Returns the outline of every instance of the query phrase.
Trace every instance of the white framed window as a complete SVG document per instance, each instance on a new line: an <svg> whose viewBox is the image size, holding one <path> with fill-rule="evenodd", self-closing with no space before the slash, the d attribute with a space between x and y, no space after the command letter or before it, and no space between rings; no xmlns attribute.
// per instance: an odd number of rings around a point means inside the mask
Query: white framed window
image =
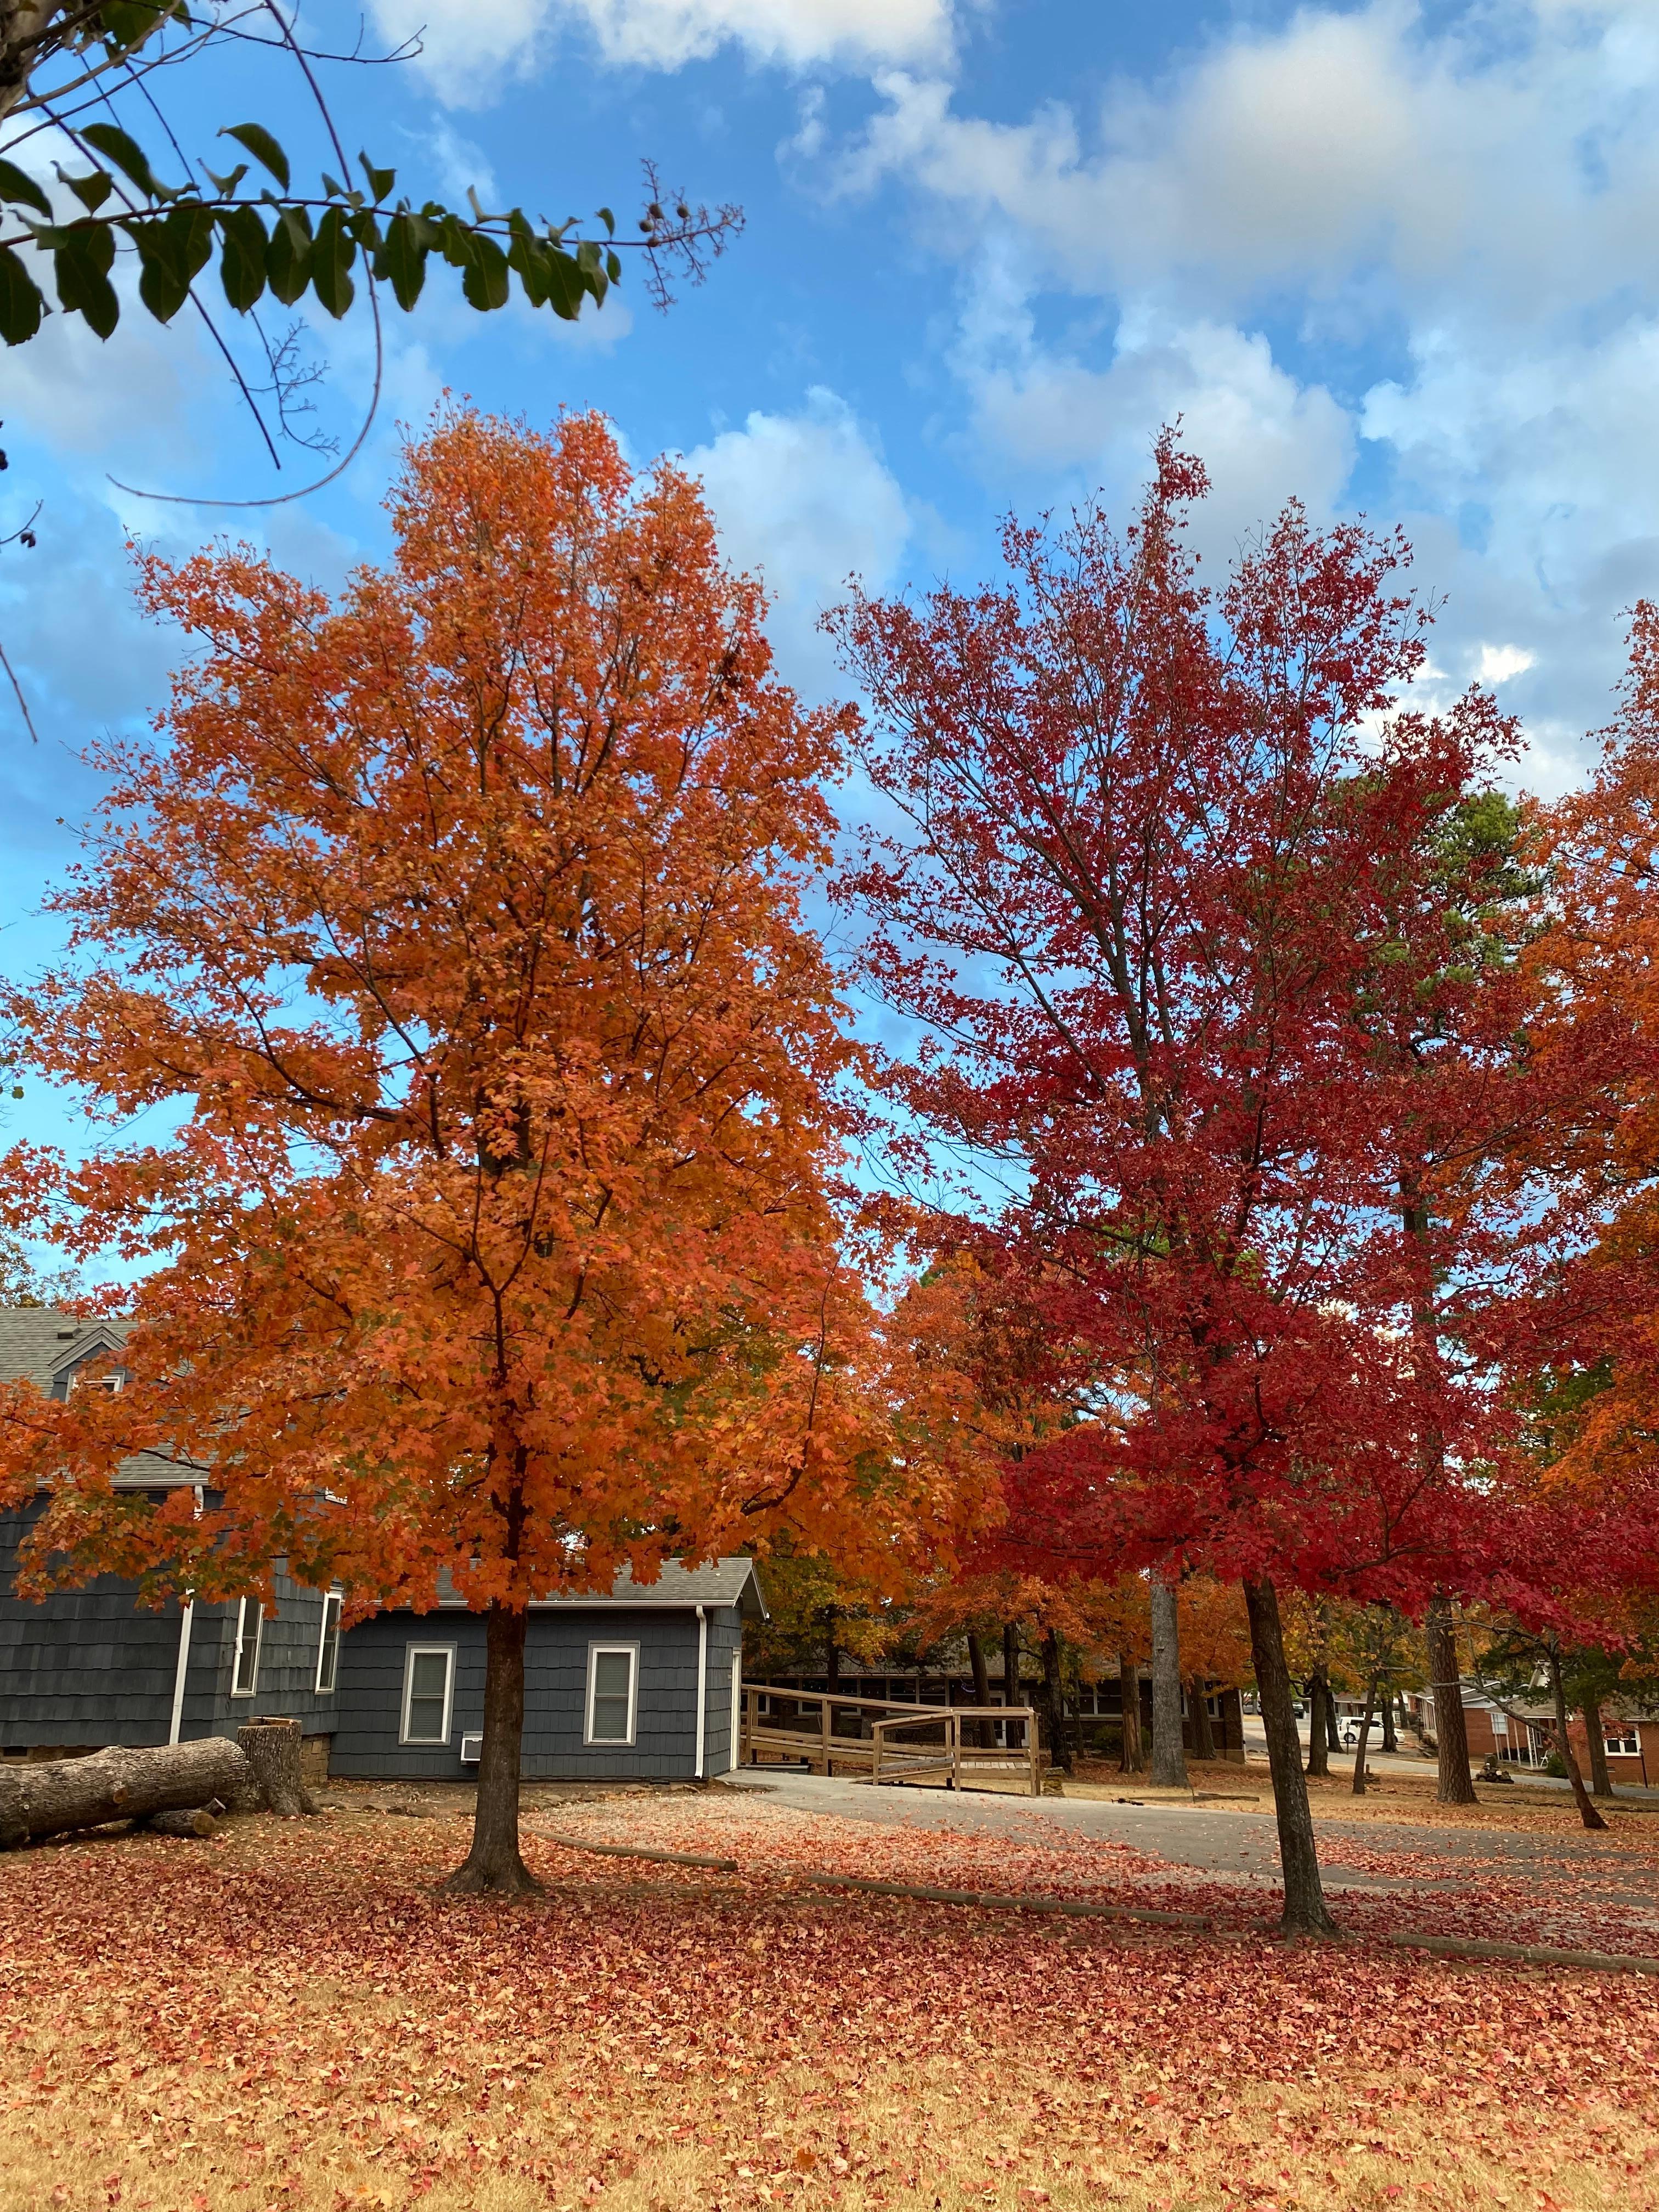
<svg viewBox="0 0 1659 2212"><path fill-rule="evenodd" d="M456 1646L453 1644L411 1644L407 1648L400 1741L406 1744L444 1745L448 1742L451 1729Z"/></svg>
<svg viewBox="0 0 1659 2212"><path fill-rule="evenodd" d="M332 1694L337 1686L343 1596L339 1591L329 1591L324 1597L315 1687L317 1694Z"/></svg>
<svg viewBox="0 0 1659 2212"><path fill-rule="evenodd" d="M639 1648L638 1643L593 1643L589 1645L585 1736L587 1745L632 1746L635 1735Z"/></svg>
<svg viewBox="0 0 1659 2212"><path fill-rule="evenodd" d="M1638 1732L1635 1724L1628 1723L1611 1723L1604 1725L1604 1741L1606 1753L1610 1756L1639 1757L1641 1749Z"/></svg>
<svg viewBox="0 0 1659 2212"><path fill-rule="evenodd" d="M100 1389L112 1395L119 1392L125 1378L122 1371L118 1369L93 1373L76 1369L70 1376L69 1389L70 1395L79 1389Z"/></svg>
<svg viewBox="0 0 1659 2212"><path fill-rule="evenodd" d="M730 1723L730 1745L729 1766L735 1771L740 1760L743 1711L742 1673L742 1656L740 1651L733 1655L732 1670L732 1700Z"/></svg>
<svg viewBox="0 0 1659 2212"><path fill-rule="evenodd" d="M245 1597L240 1601L233 1664L232 1696L252 1698L256 1693L263 1626L263 1605L258 1598Z"/></svg>

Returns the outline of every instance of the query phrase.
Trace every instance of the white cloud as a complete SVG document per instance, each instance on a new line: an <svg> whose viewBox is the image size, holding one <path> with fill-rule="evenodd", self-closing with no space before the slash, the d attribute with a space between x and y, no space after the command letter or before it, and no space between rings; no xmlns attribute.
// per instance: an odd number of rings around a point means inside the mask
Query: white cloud
<svg viewBox="0 0 1659 2212"><path fill-rule="evenodd" d="M1561 333L1522 352L1473 320L1425 331L1413 342L1410 373L1373 387L1362 406L1361 430L1391 454L1408 529L1435 555L1434 580L1451 595L1447 624L1471 640L1470 674L1482 675L1475 643L1498 636L1531 660L1504 677L1504 703L1525 714L1540 780L1554 787L1570 779L1584 759L1583 734L1611 713L1610 687L1621 660L1622 612L1638 596L1659 596L1659 449L1653 400L1659 389L1659 313L1633 313L1604 333Z"/></svg>
<svg viewBox="0 0 1659 2212"><path fill-rule="evenodd" d="M460 135L447 121L441 120L435 126L419 134L410 131L404 134L419 145L423 157L431 163L441 189L456 205L465 206L469 189L474 190L483 204L493 210L499 205L500 195L493 166L477 144Z"/></svg>
<svg viewBox="0 0 1659 2212"><path fill-rule="evenodd" d="M1352 468L1356 438L1350 418L1327 390L1301 386L1274 362L1267 339L1220 322L1177 319L1144 301L1121 314L1109 365L1093 367L1077 351L1039 345L1024 288L1011 260L994 252L976 272L953 364L969 396L974 458L983 472L1021 483L1056 475L1082 477L1081 489L1102 488L1115 500L1127 495L1144 477L1152 441L1161 426L1181 419L1183 441L1206 462L1213 487L1194 530L1200 549L1224 556L1260 522L1297 495L1317 518L1328 514L1340 499Z"/></svg>
<svg viewBox="0 0 1659 2212"><path fill-rule="evenodd" d="M1455 10L1401 0L1322 1L1263 27L1230 18L1156 82L1116 84L1087 112L1054 103L1011 123L968 113L944 72L894 69L878 77L882 108L836 171L844 191L896 181L913 187L929 239L969 265L972 289L951 357L981 471L1023 478L1013 495L1026 509L1090 472L1117 499L1142 471L1147 430L1177 410L1218 481L1203 535L1224 541L1297 490L1316 513L1352 507L1357 455L1377 520L1401 520L1418 548L1416 582L1443 606L1435 647L1449 690L1485 679L1526 720L1536 780L1556 788L1581 771L1584 730L1605 720L1621 657L1620 610L1641 592L1659 597L1659 9L1651 0L1480 0ZM1055 298L1097 327L1054 336Z"/></svg>
<svg viewBox="0 0 1659 2212"><path fill-rule="evenodd" d="M1513 5L1498 38L1489 9L1476 9L1436 34L1409 0L1376 0L1350 12L1309 6L1271 32L1233 27L1169 83L1115 86L1091 116L1054 104L1012 125L957 114L945 81L891 70L878 80L886 105L842 167L842 186L854 189L896 173L953 206L1014 222L1064 282L1190 290L1212 309L1282 281L1340 288L1382 274L1391 283L1482 302L1484 309L1534 320L1629 278L1659 217L1659 144L1650 119L1659 82L1659 14L1648 0L1583 0L1582 6Z"/></svg>
<svg viewBox="0 0 1659 2212"><path fill-rule="evenodd" d="M773 605L768 627L785 675L811 691L831 686L834 657L816 624L820 612L842 597L849 576L856 574L872 589L882 589L894 579L912 526L903 495L865 429L836 394L815 387L799 415L750 413L741 429L726 429L686 456L686 465L704 484L727 558L763 579Z"/></svg>
<svg viewBox="0 0 1659 2212"><path fill-rule="evenodd" d="M441 98L455 106L485 101L503 72L525 69L550 39L571 28L586 33L609 64L673 70L734 43L754 62L796 70L829 64L854 68L943 61L951 47L951 0L374 0L374 15L383 34L393 42L422 33L424 64Z"/></svg>
<svg viewBox="0 0 1659 2212"><path fill-rule="evenodd" d="M1536 655L1524 648L1514 646L1481 643L1474 669L1475 680L1484 686L1497 687L1526 672L1535 664Z"/></svg>

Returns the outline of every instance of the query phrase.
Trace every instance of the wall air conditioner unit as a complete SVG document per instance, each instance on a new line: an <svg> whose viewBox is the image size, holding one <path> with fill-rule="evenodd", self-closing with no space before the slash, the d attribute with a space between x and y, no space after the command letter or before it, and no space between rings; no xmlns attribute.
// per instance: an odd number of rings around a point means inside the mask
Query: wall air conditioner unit
<svg viewBox="0 0 1659 2212"><path fill-rule="evenodd" d="M480 1762L483 1736L480 1734L465 1734L461 1736L459 1755L462 1765L476 1765Z"/></svg>

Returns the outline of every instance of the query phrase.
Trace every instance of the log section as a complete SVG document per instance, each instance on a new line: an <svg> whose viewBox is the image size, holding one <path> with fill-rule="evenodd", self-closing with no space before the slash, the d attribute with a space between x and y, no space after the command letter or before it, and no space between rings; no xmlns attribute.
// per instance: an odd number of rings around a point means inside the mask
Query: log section
<svg viewBox="0 0 1659 2212"><path fill-rule="evenodd" d="M15 1848L39 1838L119 1820L147 1819L155 1814L198 1809L216 1797L236 1809L257 1809L261 1801L256 1773L239 1746L224 1738L210 1737L185 1743L153 1748L109 1748L83 1758L0 1771L0 1849Z"/></svg>

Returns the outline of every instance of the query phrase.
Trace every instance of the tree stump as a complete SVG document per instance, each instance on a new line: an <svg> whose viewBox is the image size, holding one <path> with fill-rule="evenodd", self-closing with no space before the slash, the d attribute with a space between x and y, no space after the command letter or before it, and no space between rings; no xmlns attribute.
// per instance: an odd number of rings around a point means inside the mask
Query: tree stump
<svg viewBox="0 0 1659 2212"><path fill-rule="evenodd" d="M270 1811L283 1818L316 1814L319 1808L302 1779L301 1765L301 1725L297 1720L258 1717L239 1729L237 1739Z"/></svg>
<svg viewBox="0 0 1659 2212"><path fill-rule="evenodd" d="M232 1805L258 1804L257 1779L241 1750L226 1738L211 1737L155 1748L109 1748L82 1759L47 1762L0 1771L0 1849L15 1848L41 1837L168 1812L198 1808L215 1797Z"/></svg>

